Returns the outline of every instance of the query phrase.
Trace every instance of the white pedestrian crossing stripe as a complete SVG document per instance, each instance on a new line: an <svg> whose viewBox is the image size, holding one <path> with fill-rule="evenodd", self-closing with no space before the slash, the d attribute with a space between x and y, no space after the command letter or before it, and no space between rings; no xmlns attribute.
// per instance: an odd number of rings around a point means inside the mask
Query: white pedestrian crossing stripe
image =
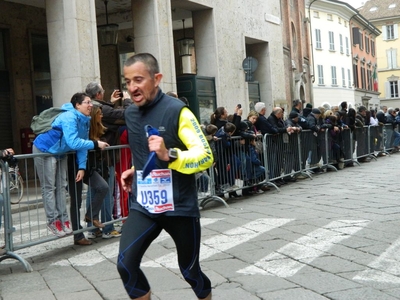
<svg viewBox="0 0 400 300"><path fill-rule="evenodd" d="M213 237L202 242L200 253L200 261L207 259L213 255L227 250L253 239L261 234L283 225L293 220L291 219L258 219L244 225L227 231L222 234ZM142 263L141 267L155 267L178 268L176 253L170 253L159 258L153 261L149 261Z"/></svg>
<svg viewBox="0 0 400 300"><path fill-rule="evenodd" d="M63 266L67 266L71 265L76 266L91 266L101 262L107 259L111 259L117 257L119 249L117 245L114 243L109 245L101 247L96 250L92 250L72 257L68 259L62 260L54 263L51 265ZM217 218L201 218L201 226L207 226L223 219ZM162 231L158 237L154 241L154 243L161 242L171 237L164 231Z"/></svg>
<svg viewBox="0 0 400 300"><path fill-rule="evenodd" d="M370 281L386 283L398 285L400 284L400 239L397 239L385 252L381 254L378 258L368 265L371 269L366 270L356 275L352 280L365 281Z"/></svg>
<svg viewBox="0 0 400 300"><path fill-rule="evenodd" d="M290 277L297 273L301 268L323 254L332 247L343 240L348 238L353 234L365 227L369 221L361 220L356 221L344 220L331 222L327 225L308 234L266 256L251 266L242 269L236 272L249 275L252 274L273 275L281 277Z"/></svg>
<svg viewBox="0 0 400 300"><path fill-rule="evenodd" d="M304 236L288 244L259 260L252 265L237 271L238 273L247 274L273 275L285 278L294 275L306 265L327 252L330 248L346 239L368 225L369 221L361 220L340 220L334 221L323 227L311 232ZM200 261L204 261L214 255L225 252L265 233L293 221L293 219L262 218L233 228L202 241L200 255ZM400 239L375 261L369 265L370 269L360 273L353 280L368 280L400 284L400 262ZM93 266L106 260L116 258L118 254L118 238L115 242L59 261L52 264L59 266ZM42 255L47 251L65 247L71 244L72 237L61 239L43 244L18 250L25 259L38 253ZM173 251L154 260L149 260L142 263L141 267L150 267L178 269L176 252ZM201 218L201 225L206 226L224 220L215 218ZM171 238L164 230L153 243L159 243ZM44 232L37 233L31 232L35 236L44 234Z"/></svg>

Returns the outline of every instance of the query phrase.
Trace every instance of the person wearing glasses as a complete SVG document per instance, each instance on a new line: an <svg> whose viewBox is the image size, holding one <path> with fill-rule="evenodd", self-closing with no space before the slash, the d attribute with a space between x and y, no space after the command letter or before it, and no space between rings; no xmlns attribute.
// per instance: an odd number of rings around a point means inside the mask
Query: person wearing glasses
<svg viewBox="0 0 400 300"><path fill-rule="evenodd" d="M72 96L70 103L63 104L61 108L65 111L55 118L52 124L52 129L37 136L33 143L32 154L53 154L48 156L38 155L34 157L35 168L39 178L47 221L47 226L50 231L58 237L62 237L68 234L72 234L72 227L67 213L66 204L67 168L67 152L76 151L76 160L78 167L78 171L76 174L76 182L81 181L85 174L88 150L97 149L103 149L109 146L107 142L89 140L90 116L93 104L88 95L84 93L77 93Z"/></svg>

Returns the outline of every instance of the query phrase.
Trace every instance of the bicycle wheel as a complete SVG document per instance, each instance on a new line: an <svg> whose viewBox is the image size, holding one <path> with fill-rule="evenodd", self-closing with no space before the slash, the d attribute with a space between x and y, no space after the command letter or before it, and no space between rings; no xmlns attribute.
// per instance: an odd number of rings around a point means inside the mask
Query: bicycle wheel
<svg viewBox="0 0 400 300"><path fill-rule="evenodd" d="M10 202L13 204L18 204L22 198L23 196L24 186L22 177L18 174L13 171L9 173L10 179L10 194L11 198Z"/></svg>

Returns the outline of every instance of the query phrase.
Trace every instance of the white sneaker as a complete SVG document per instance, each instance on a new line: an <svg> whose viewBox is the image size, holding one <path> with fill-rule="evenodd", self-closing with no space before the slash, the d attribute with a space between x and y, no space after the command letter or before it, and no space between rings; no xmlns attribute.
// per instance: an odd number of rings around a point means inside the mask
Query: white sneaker
<svg viewBox="0 0 400 300"><path fill-rule="evenodd" d="M97 232L88 232L87 237L89 239L94 239L102 236L102 231L100 230L95 231Z"/></svg>
<svg viewBox="0 0 400 300"><path fill-rule="evenodd" d="M116 230L114 230L109 233L103 233L102 236L103 239L108 239L116 237L120 237L121 235L121 233Z"/></svg>
<svg viewBox="0 0 400 300"><path fill-rule="evenodd" d="M72 227L71 226L70 221L66 221L64 222L62 227L64 232L68 235L73 233Z"/></svg>
<svg viewBox="0 0 400 300"><path fill-rule="evenodd" d="M47 224L47 228L55 235L59 237L62 237L66 235L66 234L63 229L62 224L60 220L56 220L49 224Z"/></svg>

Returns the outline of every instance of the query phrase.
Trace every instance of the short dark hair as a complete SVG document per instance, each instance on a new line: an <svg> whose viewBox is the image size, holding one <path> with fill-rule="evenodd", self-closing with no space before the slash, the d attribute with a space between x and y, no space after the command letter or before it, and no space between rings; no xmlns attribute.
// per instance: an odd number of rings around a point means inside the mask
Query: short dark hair
<svg viewBox="0 0 400 300"><path fill-rule="evenodd" d="M77 92L79 93L75 93L72 97L70 102L71 102L74 108L76 108L76 104L82 104L82 103L86 97L89 97L89 95L85 93L81 92Z"/></svg>
<svg viewBox="0 0 400 300"><path fill-rule="evenodd" d="M292 107L297 107L300 103L302 106L302 101L298 99L294 99L296 100L293 100L292 105Z"/></svg>
<svg viewBox="0 0 400 300"><path fill-rule="evenodd" d="M362 112L367 110L365 106L361 106L358 108L358 112Z"/></svg>
<svg viewBox="0 0 400 300"><path fill-rule="evenodd" d="M224 126L224 131L227 133L231 133L235 132L236 128L236 127L233 123L227 122Z"/></svg>
<svg viewBox="0 0 400 300"><path fill-rule="evenodd" d="M136 63L137 62L141 62L146 65L152 79L153 78L154 80L155 74L160 73L160 71L157 59L151 54L149 53L139 53L130 57L125 61L124 66L128 67Z"/></svg>
<svg viewBox="0 0 400 300"><path fill-rule="evenodd" d="M183 102L189 107L189 102L187 98L183 96L178 98Z"/></svg>

